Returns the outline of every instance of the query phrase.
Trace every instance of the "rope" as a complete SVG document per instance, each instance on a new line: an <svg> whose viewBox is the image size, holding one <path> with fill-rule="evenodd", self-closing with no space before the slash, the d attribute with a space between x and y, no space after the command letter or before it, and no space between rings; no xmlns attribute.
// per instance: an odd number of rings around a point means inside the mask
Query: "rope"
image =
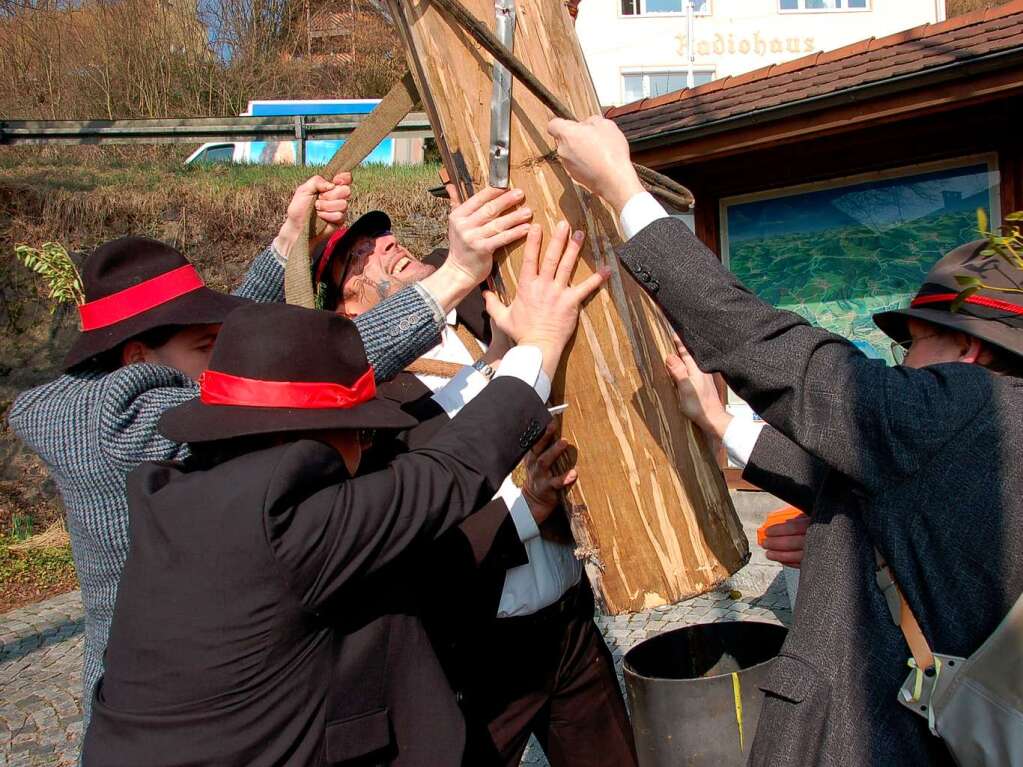
<svg viewBox="0 0 1023 767"><path fill-rule="evenodd" d="M505 47L492 31L474 16L457 0L429 0L454 19L478 43L500 63L506 67L530 92L558 117L573 121L577 119L570 108L537 79L521 60ZM695 200L690 191L674 180L647 167L633 163L634 168L647 189L680 210L687 210Z"/></svg>

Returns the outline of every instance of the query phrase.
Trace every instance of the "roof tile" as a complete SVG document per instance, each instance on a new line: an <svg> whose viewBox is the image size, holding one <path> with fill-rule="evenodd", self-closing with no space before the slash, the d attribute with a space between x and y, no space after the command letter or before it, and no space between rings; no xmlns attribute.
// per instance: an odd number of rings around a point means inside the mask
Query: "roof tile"
<svg viewBox="0 0 1023 767"><path fill-rule="evenodd" d="M821 53L817 60L817 65L828 63L858 54L867 53L870 49L870 45L875 38L871 37L833 50Z"/></svg>
<svg viewBox="0 0 1023 767"><path fill-rule="evenodd" d="M1023 47L1023 0L1015 0L993 12L978 11L937 24L925 25L884 37L863 40L829 52L818 52L787 62L766 67L738 76L722 78L696 88L676 92L611 109L607 112L631 138L635 139L674 129L698 125L803 99L837 92L895 76L904 75L1001 50Z"/></svg>

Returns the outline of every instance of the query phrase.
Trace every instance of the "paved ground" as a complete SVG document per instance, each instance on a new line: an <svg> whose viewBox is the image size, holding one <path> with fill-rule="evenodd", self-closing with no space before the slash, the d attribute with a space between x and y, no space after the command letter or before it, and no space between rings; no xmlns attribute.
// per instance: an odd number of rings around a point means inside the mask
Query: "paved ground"
<svg viewBox="0 0 1023 767"><path fill-rule="evenodd" d="M82 731L80 699L83 624L79 592L73 592L0 616L0 767L70 766L75 763ZM656 634L695 623L741 620L763 620L787 624L790 615L788 599L780 570L766 561L761 551L755 549L750 565L734 577L726 587L684 603L631 615L613 617L599 616L598 621L621 673L621 656L636 643ZM766 497L742 499L741 494L736 503L748 534L754 530L765 510L779 505ZM534 741L524 757L523 765L545 765L546 761Z"/></svg>

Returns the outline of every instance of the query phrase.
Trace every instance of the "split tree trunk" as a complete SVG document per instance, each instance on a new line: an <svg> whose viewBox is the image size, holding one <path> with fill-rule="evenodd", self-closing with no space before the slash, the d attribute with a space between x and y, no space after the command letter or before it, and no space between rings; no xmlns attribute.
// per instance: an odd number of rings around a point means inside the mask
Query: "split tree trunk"
<svg viewBox="0 0 1023 767"><path fill-rule="evenodd" d="M742 567L750 553L719 469L698 431L681 414L673 387L664 370L663 358L671 349L665 321L649 297L619 268L612 250L622 242L613 210L573 183L554 155L554 146L545 129L552 114L519 83L514 83L511 134L511 186L523 189L536 221L549 233L561 217L588 233L585 249L574 280L580 281L604 264L613 268L611 283L586 306L571 351L554 385L553 402L567 401L570 405L563 418L563 435L578 447L579 482L567 497L573 533L599 603L613 615L668 604L705 592ZM408 50L410 65L451 178L458 180L463 195L487 184L492 58L428 0L389 0L390 9ZM580 117L599 113L599 105L568 13L560 0L517 0L514 51L530 70ZM514 295L522 245L502 255L499 270L507 299ZM494 0L462 0L468 10L494 30Z"/></svg>

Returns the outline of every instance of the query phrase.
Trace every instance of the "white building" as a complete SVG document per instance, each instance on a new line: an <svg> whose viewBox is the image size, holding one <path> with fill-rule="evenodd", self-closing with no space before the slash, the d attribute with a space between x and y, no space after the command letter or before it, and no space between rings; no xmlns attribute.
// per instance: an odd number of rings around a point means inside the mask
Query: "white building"
<svg viewBox="0 0 1023 767"><path fill-rule="evenodd" d="M945 20L944 0L695 0L693 77L696 85L727 76L735 76L770 64L781 63L821 50L830 50L871 37L879 37L918 25ZM686 0L583 0L579 6L576 28L602 106L618 105L686 87L690 53Z"/></svg>

